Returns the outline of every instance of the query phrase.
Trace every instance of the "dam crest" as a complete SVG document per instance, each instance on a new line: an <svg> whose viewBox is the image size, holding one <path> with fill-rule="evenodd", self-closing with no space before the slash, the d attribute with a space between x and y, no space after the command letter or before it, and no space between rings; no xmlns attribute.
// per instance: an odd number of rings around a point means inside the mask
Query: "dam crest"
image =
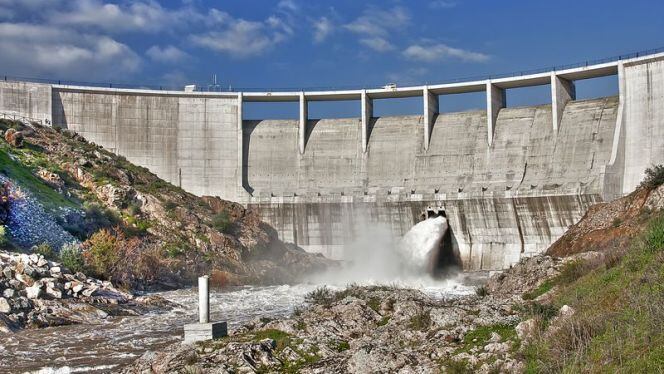
<svg viewBox="0 0 664 374"><path fill-rule="evenodd" d="M281 239L336 259L342 256L343 248L355 238L366 221L388 226L395 237L404 235L430 206L444 210L457 254L465 270L494 270L507 268L523 257L542 252L585 214L590 205L629 193L638 185L647 166L664 163L664 53L580 67L504 78L424 86L335 91L286 92L191 92L91 87L12 81L0 81L0 113L28 118L72 130L194 194L218 196L256 209L277 231ZM245 120L242 105L247 102L299 102L299 118L291 120ZM312 119L307 115L310 101L358 100L360 111L355 119ZM577 101L574 81L613 75L618 77L618 96ZM374 117L373 100L419 96L422 100L422 115ZM506 94L510 88L550 85L551 104L516 108L506 107ZM459 113L439 113L439 103L446 95L485 92L486 109Z"/></svg>

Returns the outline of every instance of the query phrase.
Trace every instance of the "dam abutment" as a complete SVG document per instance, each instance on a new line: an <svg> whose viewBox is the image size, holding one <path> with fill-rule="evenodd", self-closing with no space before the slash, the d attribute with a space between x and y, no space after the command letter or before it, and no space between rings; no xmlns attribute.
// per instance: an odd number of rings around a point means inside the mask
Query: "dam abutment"
<svg viewBox="0 0 664 374"><path fill-rule="evenodd" d="M541 252L581 217L591 204L631 192L639 183L646 167L664 162L664 53L580 67L486 80L421 86L337 91L260 92L194 92L121 89L0 81L0 111L6 117L31 120L68 128L196 195L213 195L254 207L277 231L282 239L335 258L352 238L360 217L389 227L394 236L403 235L418 219L417 215L427 206L444 206L465 269L505 269L522 257ZM299 114L291 120L245 120L243 106L247 102L299 102ZM577 101L574 81L618 74L619 96ZM360 108L357 118L310 119L308 108L310 101L355 100ZM374 117L373 100L415 97L422 98L422 115ZM523 107L507 107L506 98L512 88L551 85L551 104ZM438 102L450 94L486 92L486 109L457 113L440 112Z"/></svg>

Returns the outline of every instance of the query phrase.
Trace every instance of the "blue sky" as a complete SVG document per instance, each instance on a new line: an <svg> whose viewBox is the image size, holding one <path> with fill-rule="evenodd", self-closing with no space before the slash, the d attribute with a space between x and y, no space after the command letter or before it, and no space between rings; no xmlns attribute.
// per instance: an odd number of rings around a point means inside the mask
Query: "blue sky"
<svg viewBox="0 0 664 374"><path fill-rule="evenodd" d="M461 0L381 1L241 0L225 1L197 0L0 0L0 74L95 82L123 82L171 86L194 82L207 85L214 73L223 87L236 89L295 89L315 87L372 87L394 82L403 85L440 82L451 79L532 69L571 63L664 46L664 1L481 1ZM548 87L508 92L508 106L548 102ZM356 115L358 102L312 105L311 116L333 116ZM579 95L590 97L615 93L615 79L605 79L579 84ZM288 104L270 105L248 108L249 116L296 117L296 108ZM378 114L418 113L422 104L414 100L375 104ZM481 105L483 96L463 95L441 101L441 110L461 110Z"/></svg>

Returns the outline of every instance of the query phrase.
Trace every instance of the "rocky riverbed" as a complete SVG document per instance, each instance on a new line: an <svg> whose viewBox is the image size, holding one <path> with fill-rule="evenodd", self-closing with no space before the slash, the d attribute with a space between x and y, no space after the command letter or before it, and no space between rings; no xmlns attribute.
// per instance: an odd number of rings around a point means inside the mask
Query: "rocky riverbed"
<svg viewBox="0 0 664 374"><path fill-rule="evenodd" d="M135 297L131 294L116 289L111 283L88 277L80 272L73 274L59 263L47 260L40 254L23 254L0 251L0 335L11 333L23 328L55 326L82 323L97 323L105 319L110 315L138 315L157 308L162 309L170 307L169 303L162 299L151 297Z"/></svg>
<svg viewBox="0 0 664 374"><path fill-rule="evenodd" d="M150 352L125 369L124 373L171 372L222 373L264 372L337 373L437 373L441 371L454 372L458 370L480 372L522 372L525 368L522 359L522 342L528 339L534 328L534 320L524 318L529 302L523 299L523 293L539 286L546 280L558 274L561 266L569 260L557 260L542 255L522 261L507 272L492 276L486 287L480 287L472 294L437 297L419 290L389 286L352 286L335 292L323 286L308 294L306 306L299 308L287 319L258 318L232 331L229 337L193 345L175 344L158 353ZM552 321L552 329L573 311L568 308L562 308L560 322Z"/></svg>

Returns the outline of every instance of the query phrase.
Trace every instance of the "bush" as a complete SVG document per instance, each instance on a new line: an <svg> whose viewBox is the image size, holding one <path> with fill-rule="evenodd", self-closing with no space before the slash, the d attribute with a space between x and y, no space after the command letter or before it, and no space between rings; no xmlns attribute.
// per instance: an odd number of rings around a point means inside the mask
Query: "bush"
<svg viewBox="0 0 664 374"><path fill-rule="evenodd" d="M228 229L229 229L231 225L230 218L228 212L224 211L222 211L212 217L212 227L216 229L218 231L224 233L226 233Z"/></svg>
<svg viewBox="0 0 664 374"><path fill-rule="evenodd" d="M663 248L664 248L664 216L660 216L651 221L646 232L645 237L645 242L648 249L652 252L654 252Z"/></svg>
<svg viewBox="0 0 664 374"><path fill-rule="evenodd" d="M309 303L314 304L326 305L331 303L333 299L334 294L330 289L325 286L321 286L310 292L305 296L305 301Z"/></svg>
<svg viewBox="0 0 664 374"><path fill-rule="evenodd" d="M84 272L84 262L82 252L78 244L74 243L65 244L61 249L59 255L61 264L72 272Z"/></svg>
<svg viewBox="0 0 664 374"><path fill-rule="evenodd" d="M645 176L643 181L641 182L640 187L651 189L657 188L664 183L664 165L656 165L652 167L645 170Z"/></svg>
<svg viewBox="0 0 664 374"><path fill-rule="evenodd" d="M114 270L119 260L119 253L118 249L119 239L109 229L102 229L91 236L84 244L86 250L84 256L86 264L94 274L100 277L109 277Z"/></svg>
<svg viewBox="0 0 664 374"><path fill-rule="evenodd" d="M55 253L49 244L45 243L43 243L39 245L32 248L33 252L41 255L45 258L49 260L51 260L55 258L56 257Z"/></svg>
<svg viewBox="0 0 664 374"><path fill-rule="evenodd" d="M1 247L5 246L8 242L8 240L6 236L6 229L4 225L0 225L0 247Z"/></svg>
<svg viewBox="0 0 664 374"><path fill-rule="evenodd" d="M427 329L431 324L431 320L430 311L423 311L411 317L409 323L411 329L416 330L422 331Z"/></svg>
<svg viewBox="0 0 664 374"><path fill-rule="evenodd" d="M476 287L475 290L476 295L480 297L484 297L488 295L489 293L487 287L483 286L478 286L480 287Z"/></svg>

